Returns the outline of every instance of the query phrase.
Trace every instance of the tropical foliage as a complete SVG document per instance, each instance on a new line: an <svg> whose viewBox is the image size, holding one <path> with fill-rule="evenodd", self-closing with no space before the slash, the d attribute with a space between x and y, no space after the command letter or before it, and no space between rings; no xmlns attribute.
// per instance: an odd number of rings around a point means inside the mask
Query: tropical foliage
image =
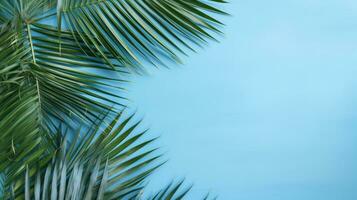
<svg viewBox="0 0 357 200"><path fill-rule="evenodd" d="M180 62L180 56L205 43L207 39L214 39L213 35L219 32L220 22L213 17L217 14L226 14L216 7L224 0L0 0L0 153L0 197L7 199L140 199L145 183L146 178L162 164L154 148L149 147L153 140L140 139L145 132L136 132L137 123L133 123L132 116L123 119L122 111L126 104L126 100L122 83L128 81L128 73L145 73L145 66L164 66L169 62ZM189 188L181 190L182 182L168 185L150 199L180 199L188 192Z"/></svg>

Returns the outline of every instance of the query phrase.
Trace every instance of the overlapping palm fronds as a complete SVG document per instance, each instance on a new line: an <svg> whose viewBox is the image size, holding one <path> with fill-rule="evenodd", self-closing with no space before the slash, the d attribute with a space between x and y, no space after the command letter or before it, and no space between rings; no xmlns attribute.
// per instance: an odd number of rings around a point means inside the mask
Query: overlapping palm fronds
<svg viewBox="0 0 357 200"><path fill-rule="evenodd" d="M118 84L121 80L114 75L107 78L104 73L110 66L103 64L98 58L85 54L76 44L72 35L64 32L61 40L63 53L59 54L56 47L59 43L56 31L45 25L27 25L25 32L20 35L9 30L3 32L0 36L3 41L0 54L1 59L0 88L1 94L0 101L0 114L1 118L0 127L1 134L0 146L2 150L0 156L1 163L0 170L7 165L7 161L11 160L8 155L15 156L17 160L31 161L24 154L39 155L31 153L31 149L42 148L37 145L45 145L51 141L51 133L55 125L61 122L71 126L77 122L93 123L99 114L105 112L117 112L113 109L113 105L120 105L123 98L119 94L122 89ZM24 164L19 169L23 170Z"/></svg>
<svg viewBox="0 0 357 200"><path fill-rule="evenodd" d="M100 132L81 134L77 141L73 132L80 123L85 127L93 126L100 130L99 118L103 112L111 116L119 111L125 104L125 97L121 83L127 81L127 72L144 70L143 64L164 65L166 61L180 62L180 55L206 42L207 39L214 39L213 34L220 33L219 28L222 23L215 19L212 14L226 14L215 6L226 1L221 0L0 0L0 179L5 185L5 193L15 198L34 197L46 187L41 177L46 176L46 170L52 175L53 184L61 179L64 166L69 170L66 174L65 185L71 188L80 183L86 183L88 187L79 191L72 197L62 196L66 199L80 199L91 191L93 198L104 177L106 165L108 172L124 164L116 159L120 152L130 147L125 146L119 151L117 138L125 139L129 136L111 129L108 133ZM108 184L105 188L116 187L112 197L118 197L118 183L126 178L120 176L111 182L108 174ZM63 147L72 144L73 148L84 148L81 156L76 161L73 149ZM58 123L69 129L68 137L63 137L63 130L57 131ZM80 171L97 176L92 180L87 177L78 175ZM57 190L54 186L43 191L45 196ZM92 149L80 146L85 140ZM26 171L26 181L20 181ZM132 168L138 160L127 165ZM60 195L60 184L56 193ZM141 184L137 181L130 185ZM36 180L40 176L41 182ZM93 170L90 165L96 166ZM55 139L60 138L60 143ZM120 192L125 191L120 187Z"/></svg>
<svg viewBox="0 0 357 200"><path fill-rule="evenodd" d="M109 111L112 106L121 102L117 99L122 97L117 94L121 88L117 85L121 80L117 76L105 77L104 72L111 68L98 58L88 55L79 47L71 34L63 31L61 41L59 41L56 30L48 26L36 24L27 25L24 38L6 32L2 35L14 45L4 47L5 50L0 53L3 58L0 63L3 67L1 75L2 79L0 89L4 93L17 91L19 93L31 87L35 88L38 92L34 94L38 101L38 117L45 122L42 123L48 125L53 118L64 122L69 113L83 119L91 119L91 117L96 116L98 112ZM62 52L58 52L58 44L62 43Z"/></svg>

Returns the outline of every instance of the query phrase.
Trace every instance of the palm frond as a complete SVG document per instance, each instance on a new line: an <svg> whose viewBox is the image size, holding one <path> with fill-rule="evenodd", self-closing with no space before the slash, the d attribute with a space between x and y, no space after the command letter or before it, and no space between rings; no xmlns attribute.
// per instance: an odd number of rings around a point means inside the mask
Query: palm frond
<svg viewBox="0 0 357 200"><path fill-rule="evenodd" d="M48 135L43 133L38 124L39 124L36 110L38 109L37 104L37 97L32 93L36 93L36 88L29 88L19 93L16 91L12 92L2 93L0 100L0 128L1 132L0 137L0 172L5 173L8 178L14 178L19 176L27 164L34 163L41 163L40 157L46 150L51 148L51 142L43 142L47 139ZM45 147L42 143L46 143Z"/></svg>
<svg viewBox="0 0 357 200"><path fill-rule="evenodd" d="M160 155L155 155L155 148L145 148L156 139L145 140L141 139L146 131L135 133L140 121L131 125L132 116L123 119L119 113L109 124L102 124L106 127L102 129L97 125L92 128L85 133L79 130L74 138L69 139L68 129L58 128L57 148L52 153L48 153L52 160L45 165L34 165L26 167L23 173L22 179L15 179L10 182L6 179L7 195L16 199L20 198L31 199L74 199L128 199L128 197L136 196L139 191L143 188L143 181L156 169L160 166L157 162Z"/></svg>
<svg viewBox="0 0 357 200"><path fill-rule="evenodd" d="M36 88L37 92L32 94L38 99L37 106L38 116L44 125L52 124L51 120L66 121L67 118L72 119L77 119L70 116L75 116L79 119L91 121L101 112L111 111L113 106L121 104L125 98L118 94L124 90L117 84L126 81L112 74L108 77L104 76L108 70L113 71L111 67L103 62L102 59L86 54L81 48L77 46L76 41L71 34L67 32L63 32L61 41L62 51L58 51L59 42L56 29L49 26L35 24L33 25L27 25L23 37L18 37L18 33L9 31L3 33L0 38L4 38L4 42L0 44L0 48L5 50L0 52L0 58L4 58L0 63L2 67L0 71L0 90L6 92L27 90L29 87Z"/></svg>
<svg viewBox="0 0 357 200"><path fill-rule="evenodd" d="M184 180L183 180L176 183L172 182L159 191L155 194L150 197L147 198L147 200L180 200L184 198L191 189L192 187L192 185L188 187L183 187Z"/></svg>
<svg viewBox="0 0 357 200"><path fill-rule="evenodd" d="M111 112L113 106L120 105L124 106L120 103L125 98L119 95L124 89L117 85L126 81L113 74L107 77L104 75L109 71L113 71L110 65L105 64L102 59L84 53L81 49L77 47L76 42L70 33L66 32L61 32L61 41L59 41L56 30L49 26L39 25L35 25L31 30L39 36L33 36L34 53L35 61L31 67L31 71L38 82L39 86L39 92L43 100L44 110L44 114L50 115L46 119L57 118L62 121L70 113L81 119L86 119L91 121L101 112ZM61 44L61 53L57 47ZM57 114L60 110L63 114ZM54 110L50 109L57 108Z"/></svg>
<svg viewBox="0 0 357 200"><path fill-rule="evenodd" d="M111 53L121 64L132 67L138 66L144 60L153 64L162 63L162 57L175 61L179 61L178 53L185 53L184 48L192 49L192 43L198 45L208 39L214 39L212 32L221 33L217 27L222 24L208 13L227 14L217 8L212 4L223 3L226 1L198 0L191 1L185 0L123 0L119 1L113 0L96 0L92 1L78 0L64 0L61 7L61 14L65 19L67 28L74 32L79 33L79 37L89 44L94 44L95 50L99 56L106 57L102 49L103 47Z"/></svg>
<svg viewBox="0 0 357 200"><path fill-rule="evenodd" d="M192 189L194 185L191 185L185 186L185 180L180 180L182 181L175 182L173 181L169 184L149 197L145 198L147 200L177 200L186 199L188 194ZM218 197L213 197L208 193L201 199L204 200L216 200L217 198ZM140 195L137 199L143 199Z"/></svg>

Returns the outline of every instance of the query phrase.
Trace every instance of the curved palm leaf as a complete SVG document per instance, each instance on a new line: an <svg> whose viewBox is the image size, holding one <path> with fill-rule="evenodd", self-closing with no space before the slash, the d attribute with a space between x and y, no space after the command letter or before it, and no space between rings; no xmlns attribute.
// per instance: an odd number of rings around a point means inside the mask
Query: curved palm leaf
<svg viewBox="0 0 357 200"><path fill-rule="evenodd" d="M5 181L7 196L16 199L24 198L29 199L68 199L128 199L129 197L136 196L143 187L143 182L146 178L150 174L162 164L154 164L160 156L155 155L155 148L143 148L152 143L156 139L146 140L141 139L146 131L135 133L136 128L140 122L131 125L132 116L123 119L119 113L109 124L102 124L106 126L103 130L97 124L84 134L83 131L77 131L76 137L69 139L68 129L58 128L58 138L55 147L52 151L45 154L44 158L51 157L51 161L44 165L33 164L28 166L23 179L10 179Z"/></svg>
<svg viewBox="0 0 357 200"><path fill-rule="evenodd" d="M145 199L148 200L178 200L185 199L192 188L193 187L192 185L188 186L184 186L184 180L177 182L172 182L151 196ZM210 199L214 200L217 198L215 197L211 198L210 196L212 195L208 194L201 199L205 200L209 200Z"/></svg>
<svg viewBox="0 0 357 200"><path fill-rule="evenodd" d="M184 180L181 181L177 183L174 183L172 182L162 189L152 196L146 199L149 200L180 200L184 198L191 189L193 187L191 186L184 188L183 187Z"/></svg>
<svg viewBox="0 0 357 200"><path fill-rule="evenodd" d="M160 57L163 56L171 60L178 61L177 52L184 53L183 47L194 49L190 46L194 43L198 45L207 38L214 39L210 32L220 32L216 26L222 24L208 14L212 12L222 14L226 14L215 7L211 2L220 3L226 2L222 0L196 0L192 1L184 0L98 0L91 1L81 0L63 0L60 9L60 14L64 17L66 27L75 32L80 33L80 38L90 44L95 44L96 50L100 55L105 56L101 49L103 47L111 53L118 61L124 65L135 66L139 65L141 60L144 60L154 64L158 63L162 63ZM191 45L186 42L191 41Z"/></svg>

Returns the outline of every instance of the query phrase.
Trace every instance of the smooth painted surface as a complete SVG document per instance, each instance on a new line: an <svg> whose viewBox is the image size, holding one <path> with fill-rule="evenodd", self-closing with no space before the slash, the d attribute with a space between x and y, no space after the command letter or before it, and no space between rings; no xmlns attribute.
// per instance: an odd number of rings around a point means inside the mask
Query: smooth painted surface
<svg viewBox="0 0 357 200"><path fill-rule="evenodd" d="M221 43L210 42L209 46L197 54L192 53L183 66L172 66L170 70L164 69L152 70L150 76L135 78L129 88L129 98L133 101L132 105L152 128L150 133L161 136L160 142L170 162L154 175L150 185L152 189L168 182L174 177L186 177L188 181L195 183L194 191L188 199L195 199L209 190L224 200L282 200L353 200L357 199L357 96L357 2L353 0L273 0L269 1L257 0L244 1L232 0L226 8L234 17L224 18L226 36L220 39Z"/></svg>

